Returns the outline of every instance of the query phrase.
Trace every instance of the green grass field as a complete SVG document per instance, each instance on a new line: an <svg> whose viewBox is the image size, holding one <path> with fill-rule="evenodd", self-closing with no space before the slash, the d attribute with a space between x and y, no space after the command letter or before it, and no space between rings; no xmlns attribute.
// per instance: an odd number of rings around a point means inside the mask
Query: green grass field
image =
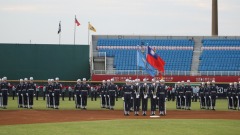
<svg viewBox="0 0 240 135"><path fill-rule="evenodd" d="M149 119L147 120L108 120L92 121L70 122L55 123L37 124L32 124L10 125L0 126L0 135L123 135L121 134L130 135L154 135L158 134L165 135L221 135L237 135L240 131L237 125L240 125L240 121L236 120L211 120L189 119ZM60 102L60 110L74 110L74 101L65 100ZM88 110L100 110L100 100L96 101L90 101L90 98L88 101ZM39 110L45 110L45 102L41 97L39 101L34 100L34 109ZM217 110L226 111L227 109L227 100L217 100ZM9 105L7 110L24 110L17 108L16 100L9 98ZM175 110L175 102L169 101L167 105L168 110ZM122 110L122 100L120 99L116 103L115 109ZM192 102L192 110L199 110L199 102ZM51 108L46 110L52 110Z"/></svg>
<svg viewBox="0 0 240 135"><path fill-rule="evenodd" d="M75 102L73 101L68 101L68 98L65 98L65 101L60 100L60 109L63 110L70 110L75 109ZM42 97L40 97L38 101L36 100L34 100L34 109L38 110L42 110L47 109L46 106L46 101L43 101ZM218 99L216 103L216 109L218 110L225 111L229 110L227 108L227 100L225 99ZM88 98L88 107L87 105L88 110L99 110L100 108L100 100L98 97L97 101L90 101L90 98ZM12 97L9 97L8 108L7 110L17 110L20 108L17 108L17 98L14 99L16 100L12 100ZM171 101L167 101L167 109L170 110L176 110L176 102ZM116 103L115 110L123 110L123 102L121 98L120 97ZM194 110L200 110L200 107L199 102L192 102L192 106L191 109ZM150 110L150 99L148 103L149 103L148 107Z"/></svg>
<svg viewBox="0 0 240 135"><path fill-rule="evenodd" d="M150 120L108 120L85 122L72 122L40 124L15 125L9 126L0 126L0 134L7 135L66 135L125 135L158 135L156 134L165 135L224 135L237 135L240 131L238 127L240 121L232 120L173 120L169 120L154 119Z"/></svg>

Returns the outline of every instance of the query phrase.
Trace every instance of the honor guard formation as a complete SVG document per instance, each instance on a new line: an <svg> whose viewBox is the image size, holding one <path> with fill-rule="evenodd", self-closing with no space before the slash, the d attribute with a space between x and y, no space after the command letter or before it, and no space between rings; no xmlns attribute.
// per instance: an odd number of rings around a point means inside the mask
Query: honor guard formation
<svg viewBox="0 0 240 135"><path fill-rule="evenodd" d="M147 111L150 110L150 115L159 115L163 116L167 114L167 110L166 101L175 101L176 96L176 109L180 109L191 110L191 102L199 100L200 105L200 109L215 110L216 108L216 99L218 98L217 87L214 80L212 82L200 83L198 90L196 87L192 86L190 80L178 82L172 87L165 85L165 80L156 80L153 78L150 83L145 77L142 81L139 79L132 80L126 79L124 84L120 87L114 83L114 79L103 80L101 85L94 87L87 83L86 78L81 79L77 79L75 87L65 87L59 82L59 78L57 77L54 79L48 79L47 84L42 86L43 95L43 100L46 100L46 108L59 109L60 103L60 99L64 100L64 94L66 89L68 90L69 100L73 99L75 104L75 109L81 109L86 110L87 106L88 96L91 96L91 101L96 101L99 94L100 100L100 107L105 108L110 110L114 110L115 102L118 101L118 97L122 97L123 103L124 115L129 116L131 111L136 116L142 115L147 116ZM40 86L37 87L34 82L33 77L21 79L19 80L19 84L15 86L7 82L7 77L3 77L0 81L0 108L7 109L9 90L12 89L13 100L16 93L17 96L17 102L18 108L24 108L33 109L34 101L34 96L36 96L36 100L38 100L38 95ZM240 83L235 82L230 84L226 92L226 96L228 103L228 109L239 110L239 106L240 102L239 98L240 92ZM150 108L148 108L148 102L150 102Z"/></svg>

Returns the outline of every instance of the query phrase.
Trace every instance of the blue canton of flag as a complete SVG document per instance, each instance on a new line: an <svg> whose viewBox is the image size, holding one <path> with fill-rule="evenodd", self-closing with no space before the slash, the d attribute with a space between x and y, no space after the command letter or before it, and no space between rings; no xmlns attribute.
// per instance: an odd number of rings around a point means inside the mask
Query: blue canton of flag
<svg viewBox="0 0 240 135"><path fill-rule="evenodd" d="M146 70L147 73L153 77L157 74L156 69L155 71L154 67L151 66L146 60L146 59L143 54L139 51L137 51L137 66L140 67L141 67Z"/></svg>

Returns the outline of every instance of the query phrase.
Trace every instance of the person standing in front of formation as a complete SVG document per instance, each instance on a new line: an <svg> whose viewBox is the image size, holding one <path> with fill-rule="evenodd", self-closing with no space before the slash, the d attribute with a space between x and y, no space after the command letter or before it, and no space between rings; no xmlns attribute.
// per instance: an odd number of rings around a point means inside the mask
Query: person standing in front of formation
<svg viewBox="0 0 240 135"><path fill-rule="evenodd" d="M229 88L228 88L226 93L228 102L228 109L233 109L233 102L232 95L233 87L231 82L229 85Z"/></svg>
<svg viewBox="0 0 240 135"><path fill-rule="evenodd" d="M96 102L97 100L97 92L96 87L92 86L90 90L91 90L91 101L95 100Z"/></svg>
<svg viewBox="0 0 240 135"><path fill-rule="evenodd" d="M2 83L0 84L0 88L2 96L2 105L3 109L7 109L8 102L9 88L10 84L8 83L7 82L7 77L3 77L2 79Z"/></svg>
<svg viewBox="0 0 240 135"><path fill-rule="evenodd" d="M137 116L139 115L140 101L140 87L141 89L139 82L140 84L140 80L138 79L135 80L136 82L133 88L133 95L132 93L133 97L133 103L134 115Z"/></svg>
<svg viewBox="0 0 240 135"><path fill-rule="evenodd" d="M174 103L175 100L175 95L176 91L174 87L171 86L172 89L171 94L171 98Z"/></svg>
<svg viewBox="0 0 240 135"><path fill-rule="evenodd" d="M213 79L212 84L210 90L210 99L211 109L214 110L215 110L216 101L217 95L217 89L215 85L215 81Z"/></svg>
<svg viewBox="0 0 240 135"><path fill-rule="evenodd" d="M233 104L232 106L233 110L236 110L237 106L237 82L234 82L234 85L232 91L232 98L233 102L232 100Z"/></svg>
<svg viewBox="0 0 240 135"><path fill-rule="evenodd" d="M149 88L149 92L151 104L151 115L155 115L156 109L156 105L157 99L156 101L157 94L156 96L157 90L157 85L159 85L155 83L155 79L152 79L152 84L150 84Z"/></svg>
<svg viewBox="0 0 240 135"><path fill-rule="evenodd" d="M170 101L171 99L172 87L171 86L167 86L167 100Z"/></svg>
<svg viewBox="0 0 240 135"><path fill-rule="evenodd" d="M54 109L59 109L60 102L59 104L60 101L60 99L62 88L62 84L59 83L59 79L57 76L55 79L55 84L53 85L54 95L54 101L53 106L54 104Z"/></svg>
<svg viewBox="0 0 240 135"><path fill-rule="evenodd" d="M149 89L149 86L147 85L147 81L144 77L143 81L143 85L141 86L141 90L142 104L142 112L143 116L146 116L147 115L147 111L148 107L147 109L148 105L148 95L149 91L148 93Z"/></svg>
<svg viewBox="0 0 240 135"><path fill-rule="evenodd" d="M28 108L31 109L33 108L33 103L34 99L33 101L34 98L33 98L35 94L36 88L36 84L33 83L33 77L30 77L29 81L30 79L30 81L27 85L27 92L28 104Z"/></svg>
<svg viewBox="0 0 240 135"><path fill-rule="evenodd" d="M18 84L16 90L18 99L17 103L18 101L18 108L22 108L23 106L23 102L22 93L23 79L20 79L20 83Z"/></svg>
<svg viewBox="0 0 240 135"><path fill-rule="evenodd" d="M206 109L209 110L210 108L210 103L211 105L210 100L210 91L211 85L210 87L210 83L209 80L207 83L207 87L205 89L205 93L204 91L205 95Z"/></svg>
<svg viewBox="0 0 240 135"><path fill-rule="evenodd" d="M106 85L106 81L104 80L103 79L102 84L100 87L100 91L99 89L100 95L99 93L100 97L101 101L100 99L101 108L105 108L106 106L106 102L105 98L107 89Z"/></svg>
<svg viewBox="0 0 240 135"><path fill-rule="evenodd" d="M75 105L76 109L82 108L81 107L81 96L80 98L81 90L81 80L79 79L78 78L77 83L75 86L74 91L75 101Z"/></svg>
<svg viewBox="0 0 240 135"><path fill-rule="evenodd" d="M88 83L87 85L86 78L83 78L83 84L81 86L80 92L81 91L80 95L82 99L82 109L85 109L86 111L87 103L87 99L90 88L90 86Z"/></svg>
<svg viewBox="0 0 240 135"><path fill-rule="evenodd" d="M24 108L27 108L28 103L27 98L27 89L28 79L26 78L24 78L24 83L22 87L22 92L23 104Z"/></svg>
<svg viewBox="0 0 240 135"><path fill-rule="evenodd" d="M199 92L200 105L200 109L205 109L206 108L205 99L205 84L203 81L200 85Z"/></svg>
<svg viewBox="0 0 240 135"><path fill-rule="evenodd" d="M162 78L160 81L160 85L158 85L157 92L157 97L159 104L159 115L161 116L166 115L166 105L165 107L166 103L165 105L167 92L166 89L165 82Z"/></svg>
<svg viewBox="0 0 240 135"><path fill-rule="evenodd" d="M109 99L110 103L109 103L111 111L112 110L114 110L115 103L115 99L117 90L117 87L114 83L114 79L109 80L111 81L110 85L108 87Z"/></svg>
<svg viewBox="0 0 240 135"><path fill-rule="evenodd" d="M193 90L190 84L190 80L187 80L187 85L186 85L184 90L185 96L185 101L186 99L185 104L185 110L190 110L191 106L191 100L193 92Z"/></svg>
<svg viewBox="0 0 240 135"><path fill-rule="evenodd" d="M132 89L128 79L126 79L126 85L123 86L122 93L122 98L124 102L123 101L124 107L124 114L125 116L129 116L130 114L130 110L131 104L130 106L132 94L133 93L133 89Z"/></svg>
<svg viewBox="0 0 240 135"><path fill-rule="evenodd" d="M178 81L175 88L176 98L176 107L177 109L181 109L181 96L179 92L180 92L180 87L181 89L180 82L181 81Z"/></svg>

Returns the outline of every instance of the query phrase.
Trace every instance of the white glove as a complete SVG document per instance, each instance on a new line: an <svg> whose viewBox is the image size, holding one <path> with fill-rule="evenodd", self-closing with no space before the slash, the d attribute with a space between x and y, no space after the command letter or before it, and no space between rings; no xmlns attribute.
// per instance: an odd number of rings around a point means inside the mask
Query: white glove
<svg viewBox="0 0 240 135"><path fill-rule="evenodd" d="M123 102L124 101L124 97L122 97Z"/></svg>
<svg viewBox="0 0 240 135"><path fill-rule="evenodd" d="M159 99L159 97L156 98Z"/></svg>
<svg viewBox="0 0 240 135"><path fill-rule="evenodd" d="M35 97L35 94L34 95Z"/></svg>
<svg viewBox="0 0 240 135"><path fill-rule="evenodd" d="M99 95L100 97L102 96L100 95Z"/></svg>
<svg viewBox="0 0 240 135"><path fill-rule="evenodd" d="M23 94L20 95L23 96Z"/></svg>
<svg viewBox="0 0 240 135"><path fill-rule="evenodd" d="M218 98L218 96L215 97Z"/></svg>
<svg viewBox="0 0 240 135"><path fill-rule="evenodd" d="M18 92L17 95L18 97Z"/></svg>
<svg viewBox="0 0 240 135"><path fill-rule="evenodd" d="M75 95L74 95L75 97L77 96Z"/></svg>
<svg viewBox="0 0 240 135"><path fill-rule="evenodd" d="M109 95L106 96L109 97Z"/></svg>
<svg viewBox="0 0 240 135"><path fill-rule="evenodd" d="M186 96L183 97L186 98Z"/></svg>
<svg viewBox="0 0 240 135"><path fill-rule="evenodd" d="M190 97L193 98L193 96Z"/></svg>
<svg viewBox="0 0 240 135"><path fill-rule="evenodd" d="M6 94L9 95L9 93Z"/></svg>
<svg viewBox="0 0 240 135"><path fill-rule="evenodd" d="M62 95L60 94L59 94L60 96Z"/></svg>
<svg viewBox="0 0 240 135"><path fill-rule="evenodd" d="M230 98L233 99L233 97Z"/></svg>
<svg viewBox="0 0 240 135"><path fill-rule="evenodd" d="M28 96L28 93L25 94Z"/></svg>
<svg viewBox="0 0 240 135"><path fill-rule="evenodd" d="M211 98L211 96L208 97Z"/></svg>
<svg viewBox="0 0 240 135"><path fill-rule="evenodd" d="M54 96L54 93L52 93L52 96Z"/></svg>
<svg viewBox="0 0 240 135"><path fill-rule="evenodd" d="M79 95L81 99L81 97L83 96Z"/></svg>
<svg viewBox="0 0 240 135"><path fill-rule="evenodd" d="M130 98L133 99L133 97Z"/></svg>
<svg viewBox="0 0 240 135"><path fill-rule="evenodd" d="M2 96L2 93L0 93L0 96Z"/></svg>
<svg viewBox="0 0 240 135"><path fill-rule="evenodd" d="M168 98L165 98L165 102L167 99Z"/></svg>
<svg viewBox="0 0 240 135"><path fill-rule="evenodd" d="M235 97L238 99L238 96Z"/></svg>
<svg viewBox="0 0 240 135"><path fill-rule="evenodd" d="M106 95L103 96L106 97Z"/></svg>
<svg viewBox="0 0 240 135"><path fill-rule="evenodd" d="M226 97L227 99L229 98L227 97Z"/></svg>

